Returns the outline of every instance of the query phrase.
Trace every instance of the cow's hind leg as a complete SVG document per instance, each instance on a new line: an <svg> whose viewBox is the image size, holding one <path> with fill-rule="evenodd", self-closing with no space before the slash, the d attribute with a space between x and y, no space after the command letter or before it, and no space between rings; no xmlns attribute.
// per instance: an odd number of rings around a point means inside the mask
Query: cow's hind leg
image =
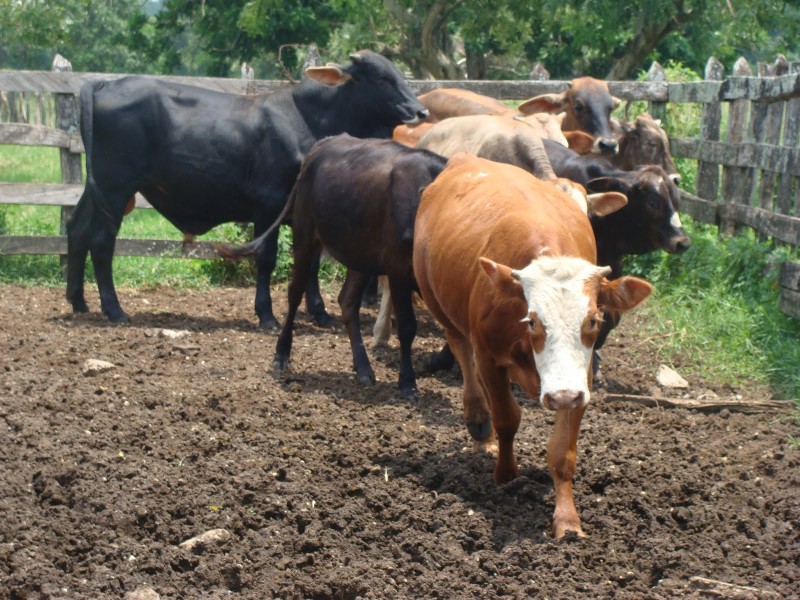
<svg viewBox="0 0 800 600"><path fill-rule="evenodd" d="M72 307L74 313L88 313L88 306L85 300L84 286L86 261L89 250L89 239L90 201L85 190L67 224L67 242L68 246L67 269L67 279L66 296Z"/></svg>
<svg viewBox="0 0 800 600"><path fill-rule="evenodd" d="M368 358L364 345L360 329L360 318L359 314L363 292L370 276L349 270L338 298L341 309L343 322L348 331L353 359L354 370L356 371L358 381L363 385L371 385L375 383L376 379Z"/></svg>
<svg viewBox="0 0 800 600"><path fill-rule="evenodd" d="M114 286L112 271L112 264L117 233L121 224L124 208L130 195L129 193L109 191L101 194L96 185L90 182L80 200L68 227L68 275L67 294L76 311L81 312L87 309L83 294L83 285L86 251L90 253L100 296L102 312L114 323L126 323L129 319L121 308Z"/></svg>
<svg viewBox="0 0 800 600"><path fill-rule="evenodd" d="M446 335L448 343L462 370L463 382L463 393L462 397L465 422L468 430L474 441L474 450L494 451L494 431L489 407L477 380L472 346L468 340L455 331L447 330Z"/></svg>
<svg viewBox="0 0 800 600"><path fill-rule="evenodd" d="M401 393L404 397L413 397L417 392L415 375L411 355L411 349L417 328L417 324L414 312L412 298L412 282L405 277L389 276L389 286L395 313L397 317L397 324L401 355L399 379L399 385Z"/></svg>
<svg viewBox="0 0 800 600"><path fill-rule="evenodd" d="M435 373L439 371L446 371L452 369L455 359L455 358L448 344L445 344L440 351L431 353L426 359L425 362L426 369L431 373Z"/></svg>
<svg viewBox="0 0 800 600"><path fill-rule="evenodd" d="M265 238L263 246L255 257L257 272L255 311L259 321L259 328L266 330L277 330L280 326L274 315L270 291L270 280L277 262L278 242L278 234L277 230Z"/></svg>
<svg viewBox="0 0 800 600"><path fill-rule="evenodd" d="M311 315L317 325L321 327L329 327L333 325L334 320L326 310L324 304L320 291L319 284L319 275L321 255L317 256L312 264L306 284L306 305L309 315Z"/></svg>
<svg viewBox="0 0 800 600"><path fill-rule="evenodd" d="M288 366L293 340L293 328L298 308L301 302L309 272L316 256L317 258L321 250L317 244L309 248L297 244L299 237L295 237L295 259L292 277L288 290L288 309L285 321L276 345L276 352L273 365L276 369L283 370Z"/></svg>

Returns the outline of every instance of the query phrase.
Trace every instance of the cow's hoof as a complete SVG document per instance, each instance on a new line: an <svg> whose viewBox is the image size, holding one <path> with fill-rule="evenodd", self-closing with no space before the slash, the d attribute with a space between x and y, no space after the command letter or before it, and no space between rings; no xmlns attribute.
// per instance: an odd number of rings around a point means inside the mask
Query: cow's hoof
<svg viewBox="0 0 800 600"><path fill-rule="evenodd" d="M490 438L493 432L492 423L491 419L490 419L482 423L467 423L467 428L469 433L473 439L478 442L484 442Z"/></svg>
<svg viewBox="0 0 800 600"><path fill-rule="evenodd" d="M313 316L314 323L319 327L329 328L333 326L336 320L326 312L321 312L323 313L318 313Z"/></svg>
<svg viewBox="0 0 800 600"><path fill-rule="evenodd" d="M415 385L400 385L400 393L403 398L410 399L415 399L418 395L418 391Z"/></svg>
<svg viewBox="0 0 800 600"><path fill-rule="evenodd" d="M72 307L73 313L79 314L88 313L89 309L85 301L81 300L82 301L78 301L72 302Z"/></svg>
<svg viewBox="0 0 800 600"><path fill-rule="evenodd" d="M376 379L374 373L362 373L357 375L357 379L360 384L364 386L371 386L376 383Z"/></svg>
<svg viewBox="0 0 800 600"><path fill-rule="evenodd" d="M283 371L287 369L289 362L289 357L276 357L273 362L273 368L279 371Z"/></svg>
<svg viewBox="0 0 800 600"><path fill-rule="evenodd" d="M111 323L120 325L124 325L129 323L129 318L124 312L120 311L118 312L107 312L106 315Z"/></svg>
<svg viewBox="0 0 800 600"><path fill-rule="evenodd" d="M577 541L588 536L583 531L579 522L568 522L558 523L554 521L553 526L553 531L555 539L567 542L573 541Z"/></svg>
<svg viewBox="0 0 800 600"><path fill-rule="evenodd" d="M263 331L270 332L276 331L280 329L280 325L278 321L273 316L272 318L264 319L259 322L258 328Z"/></svg>

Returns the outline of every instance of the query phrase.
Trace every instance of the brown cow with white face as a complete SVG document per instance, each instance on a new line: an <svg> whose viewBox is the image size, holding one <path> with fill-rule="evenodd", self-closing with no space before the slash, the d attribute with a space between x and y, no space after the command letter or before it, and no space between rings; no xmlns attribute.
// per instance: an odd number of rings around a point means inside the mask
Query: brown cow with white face
<svg viewBox="0 0 800 600"><path fill-rule="evenodd" d="M512 444L521 420L520 409L511 392L510 381L518 382L530 397L539 400L545 408L555 411L555 428L549 443L547 460L554 483L556 502L553 524L554 536L560 538L570 531L584 536L574 503L572 487L580 422L590 398L592 346L599 332L602 311L628 311L649 296L653 287L641 279L625 276L610 283L605 277L611 269L595 266L596 252L590 221L571 198L519 168L459 153L423 193L416 219L413 255L414 273L422 295L430 311L444 327L448 341L462 369L464 415L469 432L480 448L497 439L498 453L493 479L499 484L512 480L519 474Z"/></svg>

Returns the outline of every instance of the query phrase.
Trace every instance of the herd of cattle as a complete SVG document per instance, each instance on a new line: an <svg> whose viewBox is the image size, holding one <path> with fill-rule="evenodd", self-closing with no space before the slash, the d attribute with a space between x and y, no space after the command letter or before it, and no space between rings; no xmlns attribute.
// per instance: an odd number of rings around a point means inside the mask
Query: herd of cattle
<svg viewBox="0 0 800 600"><path fill-rule="evenodd" d="M304 293L309 312L319 324L330 322L319 291L317 269L323 248L349 269L338 300L350 338L357 380L367 385L376 381L361 336L359 308L370 277L385 276L388 283L376 328L376 340L385 340L394 308L401 351L399 386L404 396L417 393L410 348L417 329L412 294L417 291L446 333L446 346L429 363L432 368L448 367L457 359L463 374L464 421L476 447L498 452L494 480L502 484L518 475L513 445L521 414L509 387L512 380L557 415L547 459L557 498L552 530L558 539L570 531L583 535L572 492L578 431L597 366L596 352L621 314L642 302L653 290L645 280L622 275L622 256L655 251L682 252L690 245L677 213L679 177L669 154L667 137L657 122L644 113L628 124L609 117L617 103L604 82L585 77L574 80L566 92L533 97L514 111L495 99L460 90L438 89L416 98L393 63L372 51L353 53L349 64L309 68L300 84L265 96L232 95L140 77L86 83L81 90L81 129L87 160L87 185L68 225L68 298L75 312L86 312L84 276L87 254L91 255L104 314L113 322L127 322L112 281L112 261L117 233L137 191L182 232L196 236L229 221L254 221L256 240L242 247L219 246L222 256L254 256L258 268L255 308L260 328L278 328L268 287L277 257L278 226L289 221L293 229L294 268L289 290L289 309L277 342L275 367L285 369L291 356L293 321Z"/></svg>

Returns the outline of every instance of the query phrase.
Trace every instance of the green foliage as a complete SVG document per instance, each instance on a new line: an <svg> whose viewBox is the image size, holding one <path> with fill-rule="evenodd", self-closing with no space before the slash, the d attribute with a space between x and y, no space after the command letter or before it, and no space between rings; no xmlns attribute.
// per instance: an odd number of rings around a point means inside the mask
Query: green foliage
<svg viewBox="0 0 800 600"><path fill-rule="evenodd" d="M655 285L656 293L645 309L650 317L642 320L647 330L642 335L660 339L663 355L679 360L694 373L709 379L736 384L743 379L769 384L776 395L800 399L800 323L781 313L777 307L779 266L791 257L791 252L782 246L758 242L752 233L719 239L715 227L701 225L686 218L685 224L692 241L692 247L683 255L670 255L659 252L626 259L626 272L646 279Z"/></svg>

